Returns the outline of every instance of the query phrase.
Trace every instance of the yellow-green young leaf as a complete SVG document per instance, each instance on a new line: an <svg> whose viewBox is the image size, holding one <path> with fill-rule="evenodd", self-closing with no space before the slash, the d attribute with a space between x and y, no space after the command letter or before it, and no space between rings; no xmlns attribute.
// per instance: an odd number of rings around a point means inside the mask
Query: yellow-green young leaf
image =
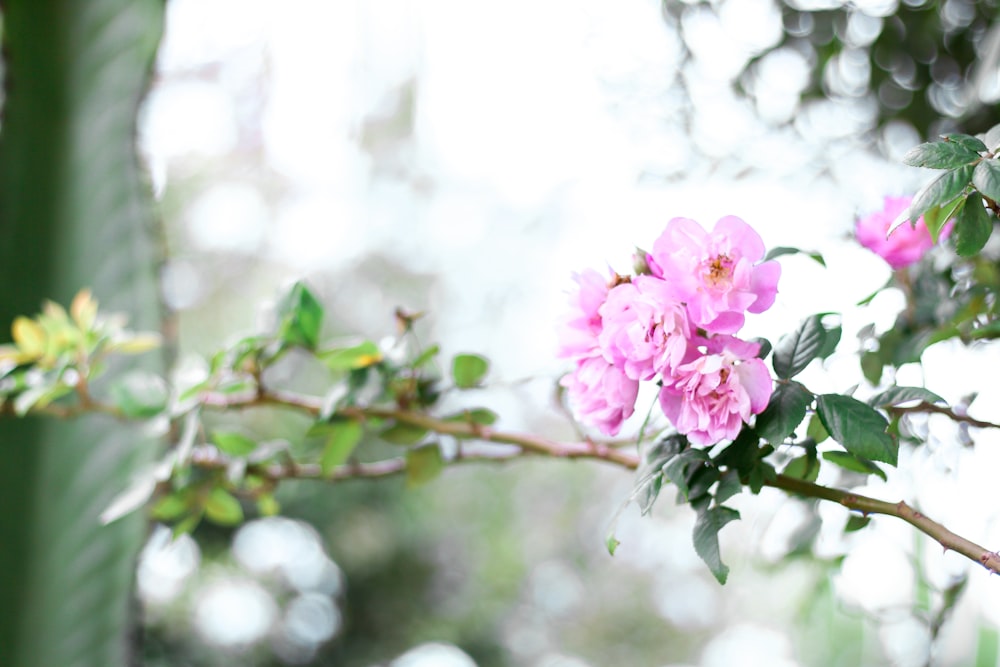
<svg viewBox="0 0 1000 667"><path fill-rule="evenodd" d="M256 449L257 445L256 441L239 433L233 432L213 432L211 439L217 448L224 453L236 457L243 457L248 455Z"/></svg>
<svg viewBox="0 0 1000 667"><path fill-rule="evenodd" d="M139 354L156 349L162 345L162 337L158 334L154 332L140 332L136 333L127 333L116 335L107 347L108 350L124 354Z"/></svg>
<svg viewBox="0 0 1000 667"><path fill-rule="evenodd" d="M329 368L334 371L348 371L368 367L381 361L383 356L377 345L370 341L366 341L351 347L328 350L318 353L320 360Z"/></svg>
<svg viewBox="0 0 1000 667"><path fill-rule="evenodd" d="M44 354L46 349L46 335L44 329L36 321L24 316L19 316L14 321L12 327L12 338L23 356L28 359L38 358Z"/></svg>
<svg viewBox="0 0 1000 667"><path fill-rule="evenodd" d="M489 364L488 360L480 355L474 354L459 354L454 357L452 367L452 375L455 385L460 388L470 388L478 386L487 373L489 368Z"/></svg>
<svg viewBox="0 0 1000 667"><path fill-rule="evenodd" d="M431 444L408 450L405 457L406 461L406 483L408 487L415 487L435 479L440 473L444 466L444 461L437 443Z"/></svg>
<svg viewBox="0 0 1000 667"><path fill-rule="evenodd" d="M72 302L70 308L70 313L74 321L81 331L90 331L93 327L96 320L98 308L98 302L93 298L90 289L82 289L77 293Z"/></svg>
<svg viewBox="0 0 1000 667"><path fill-rule="evenodd" d="M237 524L243 521L244 516L241 504L234 496L221 487L213 487L204 505L205 516L214 523L227 526Z"/></svg>
<svg viewBox="0 0 1000 667"><path fill-rule="evenodd" d="M269 493L260 495L256 500L258 512L263 516L274 516L280 513L280 505L273 495Z"/></svg>
<svg viewBox="0 0 1000 667"><path fill-rule="evenodd" d="M938 241L941 229L946 225L948 221L954 218L965 204L965 198L958 197L953 200L938 206L933 206L924 212L923 218L935 245Z"/></svg>
<svg viewBox="0 0 1000 667"><path fill-rule="evenodd" d="M364 430L362 424L355 420L339 420L328 424L327 437L323 452L320 461L321 468L324 475L328 474L332 470L346 462L362 439Z"/></svg>

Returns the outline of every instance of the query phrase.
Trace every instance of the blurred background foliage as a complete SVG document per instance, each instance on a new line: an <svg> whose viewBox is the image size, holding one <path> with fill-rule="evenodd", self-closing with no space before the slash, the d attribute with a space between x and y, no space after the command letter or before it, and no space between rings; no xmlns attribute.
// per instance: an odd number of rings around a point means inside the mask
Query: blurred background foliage
<svg viewBox="0 0 1000 667"><path fill-rule="evenodd" d="M104 304L129 313L137 327L155 328L163 301L180 381L199 372L202 356L267 320L266 303L290 277L307 276L333 314L326 335L391 336L393 307L429 312L418 333L452 351L483 351L494 360L493 388L480 397L512 428L575 437L551 396L558 371L549 336L569 269L605 261L612 242L625 253L677 210L638 216L646 226L626 221L638 187L644 195L762 174L782 187L808 189L832 175L839 200L880 197L887 179L865 184L858 154L883 174L903 151L943 130L981 131L996 122L1000 50L995 1L770 3L762 1L513 4L376 2L319 9L317 3L92 0L85 9L60 0L3 2L4 102L0 139L1 316L5 321L89 284ZM690 548L691 517L662 503L651 520L626 513L618 534L624 545L612 560L602 546L609 519L632 485L619 470L532 460L500 468L454 469L428 486L406 490L401 480L287 484L279 494L283 516L228 530L207 524L175 542L153 527L139 561L134 605L124 596L142 540L137 521L99 528L94 517L139 463L136 437L83 436L80 428L5 422L0 457L0 665L128 664L166 665L453 665L559 667L686 664L925 665L947 586L918 567L927 546L916 541L894 580L906 591L880 606L843 598L836 583L845 546L814 550L821 510L768 494L743 500L747 520L721 535L734 571L726 588L717 587ZM996 664L996 626L977 619L982 629L940 645L941 664ZM302 425L284 415L255 411L239 423L260 439L300 432ZM165 11L167 29L137 130L135 111ZM852 204L833 209L835 232L798 232L809 246L843 234ZM163 248L156 254L143 193L150 185L159 203ZM150 182L144 185L130 158L135 133ZM292 365L288 378L315 387L324 380ZM788 213L816 217L808 196ZM752 210L772 212L775 201L746 202ZM476 52L477 40L494 49L493 59ZM540 54L567 51L554 65ZM463 94L441 94L457 80Z"/></svg>

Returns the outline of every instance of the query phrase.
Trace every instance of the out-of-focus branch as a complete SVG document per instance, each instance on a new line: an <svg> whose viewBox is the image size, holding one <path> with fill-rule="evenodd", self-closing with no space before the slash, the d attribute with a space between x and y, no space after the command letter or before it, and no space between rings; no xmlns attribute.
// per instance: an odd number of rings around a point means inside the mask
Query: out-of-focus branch
<svg viewBox="0 0 1000 667"><path fill-rule="evenodd" d="M911 406L895 406L886 408L887 412L895 416L900 416L905 414L926 413L942 414L948 417L953 421L960 423L965 423L978 428L1000 428L1000 424L992 422L980 420L958 412L950 406L942 406L925 401L921 402Z"/></svg>

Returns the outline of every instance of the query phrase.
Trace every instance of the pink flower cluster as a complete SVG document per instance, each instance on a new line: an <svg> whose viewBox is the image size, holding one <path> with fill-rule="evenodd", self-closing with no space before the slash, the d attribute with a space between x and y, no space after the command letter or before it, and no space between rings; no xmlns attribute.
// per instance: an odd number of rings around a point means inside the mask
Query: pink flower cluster
<svg viewBox="0 0 1000 667"><path fill-rule="evenodd" d="M881 257L895 270L903 268L919 261L934 244L923 217L918 218L915 224L904 222L889 232L894 222L910 205L912 197L896 197L886 196L883 202L883 208L857 220L855 230L856 239L864 246ZM941 230L940 237L946 237L953 226L949 223Z"/></svg>
<svg viewBox="0 0 1000 667"><path fill-rule="evenodd" d="M647 256L648 272L630 278L613 273L608 281L591 268L575 276L577 288L570 297L571 312L560 328L560 355L574 360L575 369L561 380L580 419L610 436L618 433L624 421L633 414L640 381L657 381L661 409L677 430L696 444L711 444L735 437L751 415L762 412L773 393L770 375L758 354L760 346L733 336L743 326L746 312L759 313L773 305L781 267L774 261L762 261L766 251L760 236L743 220L729 215L719 220L710 233L690 218L672 219Z"/></svg>

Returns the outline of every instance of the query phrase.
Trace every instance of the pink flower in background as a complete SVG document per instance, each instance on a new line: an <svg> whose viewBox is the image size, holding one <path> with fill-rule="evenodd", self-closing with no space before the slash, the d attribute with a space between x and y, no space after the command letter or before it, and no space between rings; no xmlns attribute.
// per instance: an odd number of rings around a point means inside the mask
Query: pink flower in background
<svg viewBox="0 0 1000 667"><path fill-rule="evenodd" d="M688 342L691 332L684 306L673 297L669 285L663 280L649 276L638 276L630 283L620 284L611 290L601 310L603 327L598 337L600 348L607 360L624 371L626 376L635 380L650 380L660 373L667 375L683 361L688 350Z"/></svg>
<svg viewBox="0 0 1000 667"><path fill-rule="evenodd" d="M656 241L647 259L653 275L661 277L670 284L675 297L685 302L691 322L711 333L735 333L745 322L744 312L762 313L774 303L781 266L775 261L761 262L765 254L765 247L760 237L747 223L735 216L726 216L717 222L711 233L707 232L694 220L679 218L672 219L663 233Z"/></svg>
<svg viewBox="0 0 1000 667"><path fill-rule="evenodd" d="M607 297L609 290L608 280L591 268L573 276L579 288L570 295L571 312L560 324L558 333L560 346L559 357L575 357L591 354L597 346L597 336L602 328L602 320L599 310Z"/></svg>
<svg viewBox="0 0 1000 667"><path fill-rule="evenodd" d="M763 361L755 356L759 350L759 344L746 342L731 336L721 335L699 341L704 351L702 355L678 368L672 381L665 383L660 392L660 405L665 415L680 433L686 435L692 443L705 445L735 438L751 415L761 413L769 402L773 388L770 375Z"/></svg>
<svg viewBox="0 0 1000 667"><path fill-rule="evenodd" d="M897 226L890 234L889 229L896 220L910 205L912 197L894 197L886 196L884 200L882 209L857 220L855 228L856 238L861 244L881 257L895 270L914 264L933 246L933 239L921 216L913 226L907 221ZM940 232L942 237L947 236L951 227L950 223Z"/></svg>
<svg viewBox="0 0 1000 667"><path fill-rule="evenodd" d="M598 353L578 360L576 368L573 372L563 377L560 384L567 389L570 402L583 422L596 427L606 435L612 436L618 433L624 421L633 414L638 390L638 382L627 377L624 372L611 364Z"/></svg>

